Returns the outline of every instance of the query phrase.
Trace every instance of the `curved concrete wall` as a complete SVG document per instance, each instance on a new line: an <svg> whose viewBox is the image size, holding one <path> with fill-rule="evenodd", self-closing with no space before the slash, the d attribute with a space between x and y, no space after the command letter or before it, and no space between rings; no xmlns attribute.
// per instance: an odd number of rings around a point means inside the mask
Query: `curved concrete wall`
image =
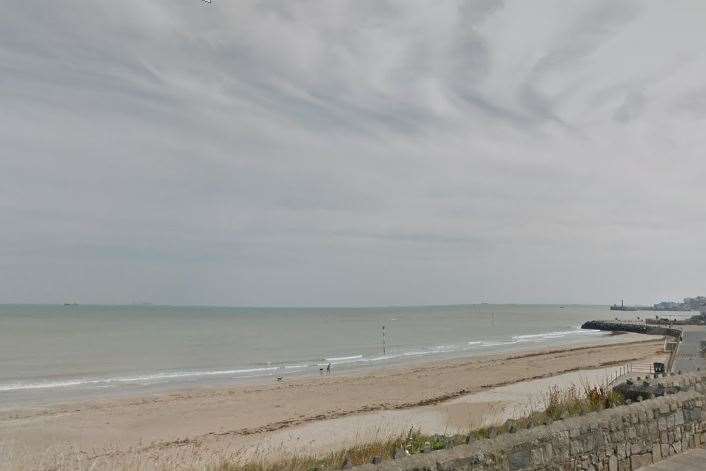
<svg viewBox="0 0 706 471"><path fill-rule="evenodd" d="M629 332L649 335L670 336L679 339L681 338L681 330L656 325L634 324L609 321L587 321L580 328L585 329L608 331L615 332Z"/></svg>

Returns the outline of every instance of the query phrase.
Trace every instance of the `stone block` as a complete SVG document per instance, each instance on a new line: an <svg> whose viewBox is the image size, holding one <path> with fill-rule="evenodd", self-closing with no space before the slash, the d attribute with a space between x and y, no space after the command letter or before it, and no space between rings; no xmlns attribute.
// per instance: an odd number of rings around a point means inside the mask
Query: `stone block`
<svg viewBox="0 0 706 471"><path fill-rule="evenodd" d="M672 455L672 449L670 445L665 443L660 445L661 451L661 455L664 459L665 458Z"/></svg>
<svg viewBox="0 0 706 471"><path fill-rule="evenodd" d="M641 423L635 426L635 428L637 433L639 437L644 437L648 435L648 429L646 424L642 423Z"/></svg>
<svg viewBox="0 0 706 471"><path fill-rule="evenodd" d="M678 454L682 452L683 450L681 442L675 442L671 445L674 452L674 454Z"/></svg>
<svg viewBox="0 0 706 471"><path fill-rule="evenodd" d="M632 470L636 470L647 465L652 464L652 457L651 453L642 454L636 455L631 456L631 462Z"/></svg>
<svg viewBox="0 0 706 471"><path fill-rule="evenodd" d="M572 456L581 455L584 451L583 445L581 440L574 440L570 442L570 451Z"/></svg>
<svg viewBox="0 0 706 471"><path fill-rule="evenodd" d="M656 462L661 461L662 457L661 450L661 446L658 444L654 444L652 447L652 456L653 462Z"/></svg>
<svg viewBox="0 0 706 471"><path fill-rule="evenodd" d="M609 457L608 462L608 471L618 471L618 460L615 455Z"/></svg>
<svg viewBox="0 0 706 471"><path fill-rule="evenodd" d="M540 465L544 463L543 455L542 450L541 448L532 448L530 451L530 462L534 465Z"/></svg>
<svg viewBox="0 0 706 471"><path fill-rule="evenodd" d="M529 467L531 454L529 449L523 448L512 450L509 456L509 467L510 471L518 470L523 469Z"/></svg>
<svg viewBox="0 0 706 471"><path fill-rule="evenodd" d="M635 428L633 427L629 427L627 430L627 434L629 439L632 440L636 439L637 435L637 432Z"/></svg>
<svg viewBox="0 0 706 471"><path fill-rule="evenodd" d="M703 410L702 408L697 406L692 409L691 413L691 417L693 421L701 421L702 419L702 414Z"/></svg>
<svg viewBox="0 0 706 471"><path fill-rule="evenodd" d="M694 409L684 409L682 412L683 419L685 424L689 424L693 421L692 417L692 413Z"/></svg>
<svg viewBox="0 0 706 471"><path fill-rule="evenodd" d="M554 457L554 452L553 447L551 443L546 443L544 446L544 450L543 450L545 461L549 461L553 459Z"/></svg>
<svg viewBox="0 0 706 471"><path fill-rule="evenodd" d="M589 456L584 455L584 456L581 457L581 461L580 465L581 469L587 469L592 464Z"/></svg>
<svg viewBox="0 0 706 471"><path fill-rule="evenodd" d="M610 438L608 434L602 431L597 431L593 433L594 441L594 446L597 448L601 449L606 447L609 442Z"/></svg>
<svg viewBox="0 0 706 471"><path fill-rule="evenodd" d="M648 420L647 413L645 409L641 409L638 414L639 420L642 423L646 422Z"/></svg>
<svg viewBox="0 0 706 471"><path fill-rule="evenodd" d="M565 462L570 460L571 456L570 449L568 445L567 446L563 446L559 447L553 446L553 450L555 454L557 461Z"/></svg>
<svg viewBox="0 0 706 471"><path fill-rule="evenodd" d="M617 443L615 448L615 452L618 458L621 459L626 457L627 453L625 444L621 443Z"/></svg>

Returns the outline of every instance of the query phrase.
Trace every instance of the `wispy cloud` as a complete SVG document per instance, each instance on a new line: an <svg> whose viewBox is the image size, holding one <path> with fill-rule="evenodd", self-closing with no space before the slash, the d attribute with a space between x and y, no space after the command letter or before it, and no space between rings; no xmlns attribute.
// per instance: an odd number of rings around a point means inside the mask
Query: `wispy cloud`
<svg viewBox="0 0 706 471"><path fill-rule="evenodd" d="M479 0L455 2L357 0L343 1L221 1L206 5L196 0L50 1L31 0L4 5L0 32L0 302L130 301L213 304L366 304L501 301L611 302L616 299L687 295L699 291L706 260L701 254L706 220L704 178L706 38L703 23L706 7L700 0L672 3L626 0Z"/></svg>

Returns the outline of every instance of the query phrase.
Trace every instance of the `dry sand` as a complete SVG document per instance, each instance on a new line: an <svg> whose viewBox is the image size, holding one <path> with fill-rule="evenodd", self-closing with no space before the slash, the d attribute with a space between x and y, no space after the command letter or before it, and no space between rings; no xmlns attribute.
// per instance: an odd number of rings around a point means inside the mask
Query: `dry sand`
<svg viewBox="0 0 706 471"><path fill-rule="evenodd" d="M276 457L289 453L318 453L391 435L413 426L427 433L462 432L488 423L499 422L538 405L542 394L550 386L584 382L601 383L612 372L611 367L629 362L648 362L661 355L662 341L638 336L621 336L618 344L516 354L512 356L493 356L431 362L349 375L300 379L275 384L242 386L223 389L203 389L140 398L77 403L38 409L5 411L0 414L0 467L84 469L109 469L166 467L180 468L256 456Z"/></svg>

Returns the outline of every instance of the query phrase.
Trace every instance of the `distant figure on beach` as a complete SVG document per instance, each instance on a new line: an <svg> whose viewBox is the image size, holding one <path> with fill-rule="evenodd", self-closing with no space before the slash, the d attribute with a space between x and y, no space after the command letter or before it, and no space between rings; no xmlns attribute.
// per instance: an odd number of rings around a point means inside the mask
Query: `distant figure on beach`
<svg viewBox="0 0 706 471"><path fill-rule="evenodd" d="M328 363L326 370L327 375L330 375L331 373L331 363Z"/></svg>

